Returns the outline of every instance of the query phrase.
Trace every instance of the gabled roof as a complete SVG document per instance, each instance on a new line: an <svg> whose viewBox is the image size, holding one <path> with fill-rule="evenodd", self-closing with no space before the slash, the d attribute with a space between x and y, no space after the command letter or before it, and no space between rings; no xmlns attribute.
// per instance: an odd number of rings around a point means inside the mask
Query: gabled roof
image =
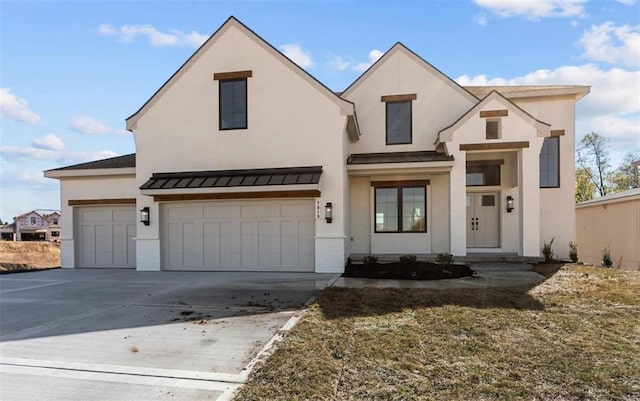
<svg viewBox="0 0 640 401"><path fill-rule="evenodd" d="M144 103L140 109L126 119L127 130L131 131L134 128L137 121L159 97L163 95L173 84L178 79L197 61L199 57L203 54L227 31L232 27L239 29L248 37L264 48L287 66L294 72L309 82L318 90L337 104L347 114L352 114L354 109L354 103L340 97L318 80L299 66L237 19L232 16L226 20L224 24L209 37L169 79Z"/></svg>
<svg viewBox="0 0 640 401"><path fill-rule="evenodd" d="M546 132L548 137L550 126L552 125L537 119L514 103L495 90L494 90L483 99L471 108L451 125L439 131L437 139L435 143L437 145L442 142L446 142L450 140L454 131L470 119L473 115L484 107L488 103L493 100L496 100L504 105L508 109L514 112L522 118L528 121L540 131Z"/></svg>
<svg viewBox="0 0 640 401"><path fill-rule="evenodd" d="M429 72L442 80L452 88L471 101L477 102L478 98L474 95L424 59L400 42L398 42L393 46L381 57L344 90L340 94L340 96L345 97L359 85L363 82L376 70L390 58L398 52L402 52L415 61Z"/></svg>
<svg viewBox="0 0 640 401"><path fill-rule="evenodd" d="M124 168L130 168L135 167L136 156L135 153L131 154L104 159L82 163L44 171L47 172L74 170L101 169Z"/></svg>

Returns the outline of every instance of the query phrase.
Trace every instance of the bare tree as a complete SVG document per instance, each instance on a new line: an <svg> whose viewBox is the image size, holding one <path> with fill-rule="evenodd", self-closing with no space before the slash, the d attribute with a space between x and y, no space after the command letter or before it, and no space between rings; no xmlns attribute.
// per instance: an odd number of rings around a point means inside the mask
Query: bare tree
<svg viewBox="0 0 640 401"><path fill-rule="evenodd" d="M621 164L613 175L612 177L613 191L618 192L634 188L640 188L640 171L633 163L638 160L640 160L640 153L636 151L632 151L625 154L624 158Z"/></svg>
<svg viewBox="0 0 640 401"><path fill-rule="evenodd" d="M607 183L611 175L611 169L609 152L608 148L609 144L609 139L595 132L593 132L584 136L581 140L581 144L578 150L578 154L577 161L578 167L585 170L601 197L608 194L609 190Z"/></svg>

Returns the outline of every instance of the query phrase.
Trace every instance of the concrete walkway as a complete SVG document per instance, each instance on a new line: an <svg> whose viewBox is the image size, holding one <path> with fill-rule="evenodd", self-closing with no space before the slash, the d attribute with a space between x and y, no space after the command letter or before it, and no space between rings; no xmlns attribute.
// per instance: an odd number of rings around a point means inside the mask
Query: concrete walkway
<svg viewBox="0 0 640 401"><path fill-rule="evenodd" d="M387 279L383 280L339 277L330 284L334 287L355 288L414 288L437 289L453 289L478 288L528 286L534 286L544 281L544 277L532 271L532 266L527 264L499 263L482 262L484 263L472 263L468 266L475 272L474 276L456 279L416 281L410 280L397 280Z"/></svg>
<svg viewBox="0 0 640 401"><path fill-rule="evenodd" d="M305 303L334 276L314 274L141 272L109 269L79 270L73 269L0 275L0 399L4 401L41 400L115 401L126 400L228 400L236 389L245 382L251 369L277 336L288 329Z"/></svg>

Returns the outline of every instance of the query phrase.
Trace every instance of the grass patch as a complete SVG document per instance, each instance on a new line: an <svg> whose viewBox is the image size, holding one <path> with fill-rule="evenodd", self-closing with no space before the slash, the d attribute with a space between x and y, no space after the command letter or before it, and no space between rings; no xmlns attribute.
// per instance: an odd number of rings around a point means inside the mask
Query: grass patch
<svg viewBox="0 0 640 401"><path fill-rule="evenodd" d="M254 372L248 383L235 397L235 401L262 400L610 400L635 400L640 398L640 273L616 270L568 265L548 274L548 280L534 288L505 288L443 291L408 289L348 289L330 288L321 292L302 321L291 331L266 363Z"/></svg>

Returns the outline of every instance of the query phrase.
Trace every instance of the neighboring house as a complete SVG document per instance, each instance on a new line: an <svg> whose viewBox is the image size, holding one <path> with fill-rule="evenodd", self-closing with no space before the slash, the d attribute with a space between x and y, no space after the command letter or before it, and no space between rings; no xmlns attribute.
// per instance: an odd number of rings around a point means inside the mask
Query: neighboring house
<svg viewBox="0 0 640 401"><path fill-rule="evenodd" d="M61 215L59 211L43 210L34 210L15 217L13 223L4 225L0 227L0 231L3 240L18 241L59 241L61 230Z"/></svg>
<svg viewBox="0 0 640 401"><path fill-rule="evenodd" d="M335 94L232 16L135 114L127 118L127 128L135 136L136 154L45 171L45 176L60 179L63 212L66 217L62 232L62 267L136 267L140 270L213 270L342 272L348 257L372 254L492 253L539 257L542 242L555 237L556 252L565 258L574 235L574 103L589 92L588 86L462 87L398 42L341 94Z"/></svg>
<svg viewBox="0 0 640 401"><path fill-rule="evenodd" d="M16 240L15 231L15 226L16 228L15 222L13 223L6 223L0 226L0 240L10 241L14 241Z"/></svg>
<svg viewBox="0 0 640 401"><path fill-rule="evenodd" d="M602 263L602 251L605 247L609 247L614 266L629 269L640 270L640 187L609 195L576 204L576 240L578 247L578 253L580 261L598 265Z"/></svg>

